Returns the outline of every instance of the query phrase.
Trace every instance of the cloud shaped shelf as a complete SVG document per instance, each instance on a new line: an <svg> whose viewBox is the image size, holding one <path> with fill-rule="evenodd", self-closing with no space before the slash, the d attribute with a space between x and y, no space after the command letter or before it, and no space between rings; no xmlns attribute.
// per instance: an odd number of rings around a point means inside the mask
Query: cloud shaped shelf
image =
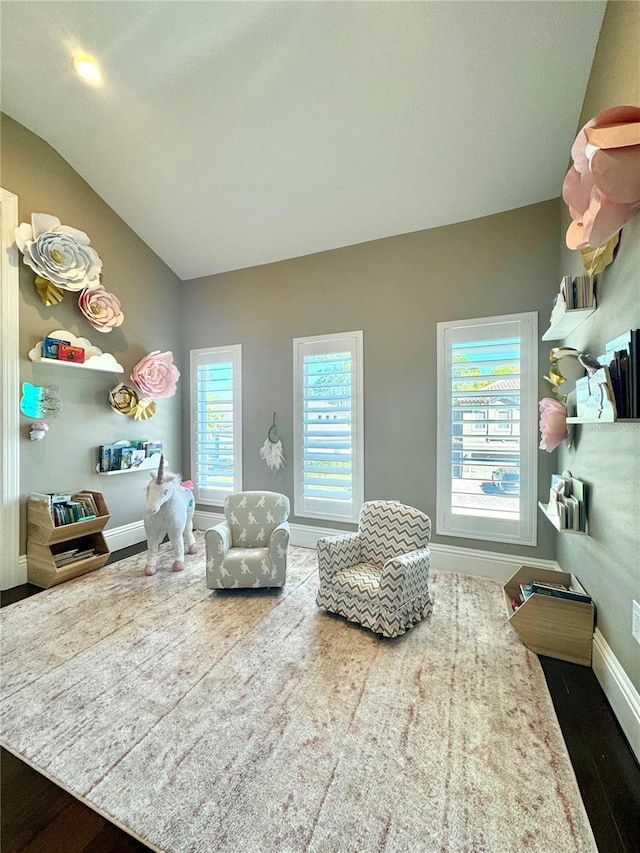
<svg viewBox="0 0 640 853"><path fill-rule="evenodd" d="M63 341L68 341L71 345L81 347L85 350L85 361L81 363L60 360L42 357L43 340L39 341L33 349L28 354L31 361L45 364L118 373L124 373L124 369L110 353L105 353L85 338L78 337L66 330L56 330L49 333L48 337L57 338Z"/></svg>

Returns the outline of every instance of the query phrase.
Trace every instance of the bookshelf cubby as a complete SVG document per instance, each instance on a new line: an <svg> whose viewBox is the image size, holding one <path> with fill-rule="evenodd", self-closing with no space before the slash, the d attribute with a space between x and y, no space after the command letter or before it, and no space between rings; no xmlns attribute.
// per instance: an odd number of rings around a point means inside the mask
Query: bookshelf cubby
<svg viewBox="0 0 640 853"><path fill-rule="evenodd" d="M110 517L102 493L91 491L98 510L97 517L64 525L56 526L45 501L31 499L27 500L27 547L28 581L36 586L47 588L102 567L106 562L111 552L102 532ZM56 566L55 556L71 548L78 548L82 551L92 547L95 552L90 557L67 563L63 566Z"/></svg>
<svg viewBox="0 0 640 853"><path fill-rule="evenodd" d="M511 602L520 593L520 585L533 582L561 583L576 591L585 593L574 576L566 572L521 566L503 587L508 620L527 647L536 653L586 666L591 666L595 608L593 604L533 593L514 611Z"/></svg>

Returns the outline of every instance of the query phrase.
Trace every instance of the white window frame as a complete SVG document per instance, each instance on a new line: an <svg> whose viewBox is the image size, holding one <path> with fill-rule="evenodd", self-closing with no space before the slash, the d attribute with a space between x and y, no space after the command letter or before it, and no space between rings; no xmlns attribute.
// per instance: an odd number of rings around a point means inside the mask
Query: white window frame
<svg viewBox="0 0 640 853"><path fill-rule="evenodd" d="M536 311L502 316L443 322L437 324L437 494L436 533L446 536L527 545L537 545L537 365L538 327ZM492 339L491 326L496 327L496 337L504 334L511 325L520 339L520 502L518 522L452 513L451 508L451 444L449 438L452 434L451 388L452 342Z"/></svg>
<svg viewBox="0 0 640 853"><path fill-rule="evenodd" d="M242 490L242 345L232 345L191 350L190 357L191 469L196 502L204 505L223 506L226 495ZM196 409L197 401L197 369L199 365L217 364L231 361L233 367L233 391L234 413L233 470L233 484L227 489L219 489L200 486L197 481L197 463L198 441Z"/></svg>
<svg viewBox="0 0 640 853"><path fill-rule="evenodd" d="M357 522L364 497L364 392L363 369L363 331L353 331L293 339L294 455L294 512L296 516L346 522ZM324 498L304 497L304 420L303 387L304 373L303 360L306 355L339 353L347 350L351 352L352 425L352 454L351 458L352 488L350 501L332 501Z"/></svg>

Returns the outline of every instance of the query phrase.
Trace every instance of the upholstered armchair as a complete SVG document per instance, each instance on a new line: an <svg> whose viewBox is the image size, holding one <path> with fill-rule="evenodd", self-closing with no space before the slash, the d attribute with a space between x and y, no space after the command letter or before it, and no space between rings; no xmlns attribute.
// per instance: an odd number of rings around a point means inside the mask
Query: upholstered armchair
<svg viewBox="0 0 640 853"><path fill-rule="evenodd" d="M228 496L225 500L224 510L225 520L205 532L206 555L206 575L207 585L209 589L283 587L286 580L290 502L287 496L269 491L245 491Z"/></svg>
<svg viewBox="0 0 640 853"><path fill-rule="evenodd" d="M363 504L360 514L358 532L320 539L317 544L320 585L316 600L318 606L345 617L387 637L399 636L432 611L433 599L429 590L430 548L431 522L429 516L419 510L395 501L371 501Z"/></svg>

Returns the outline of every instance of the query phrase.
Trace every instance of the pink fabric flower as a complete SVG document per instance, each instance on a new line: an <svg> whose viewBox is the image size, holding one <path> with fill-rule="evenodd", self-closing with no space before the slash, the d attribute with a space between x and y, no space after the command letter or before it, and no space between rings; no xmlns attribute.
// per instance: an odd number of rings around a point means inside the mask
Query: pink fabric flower
<svg viewBox="0 0 640 853"><path fill-rule="evenodd" d="M569 249L596 248L603 245L640 211L640 108L631 106L618 106L600 112L581 129L571 149L573 164L564 180L562 194L573 220L567 232L566 242Z"/></svg>
<svg viewBox="0 0 640 853"><path fill-rule="evenodd" d="M567 437L567 428L566 421L567 413L566 406L559 401L551 398L544 398L539 402L540 420L540 428L541 438L539 449L544 450L550 453Z"/></svg>
<svg viewBox="0 0 640 853"><path fill-rule="evenodd" d="M130 377L139 390L150 397L156 399L172 397L176 392L176 384L181 374L173 362L173 357L171 352L154 351L142 359L133 369Z"/></svg>
<svg viewBox="0 0 640 853"><path fill-rule="evenodd" d="M79 308L91 326L101 332L108 333L115 327L122 325L124 318L119 299L113 294L107 291L101 286L83 290L78 301Z"/></svg>

